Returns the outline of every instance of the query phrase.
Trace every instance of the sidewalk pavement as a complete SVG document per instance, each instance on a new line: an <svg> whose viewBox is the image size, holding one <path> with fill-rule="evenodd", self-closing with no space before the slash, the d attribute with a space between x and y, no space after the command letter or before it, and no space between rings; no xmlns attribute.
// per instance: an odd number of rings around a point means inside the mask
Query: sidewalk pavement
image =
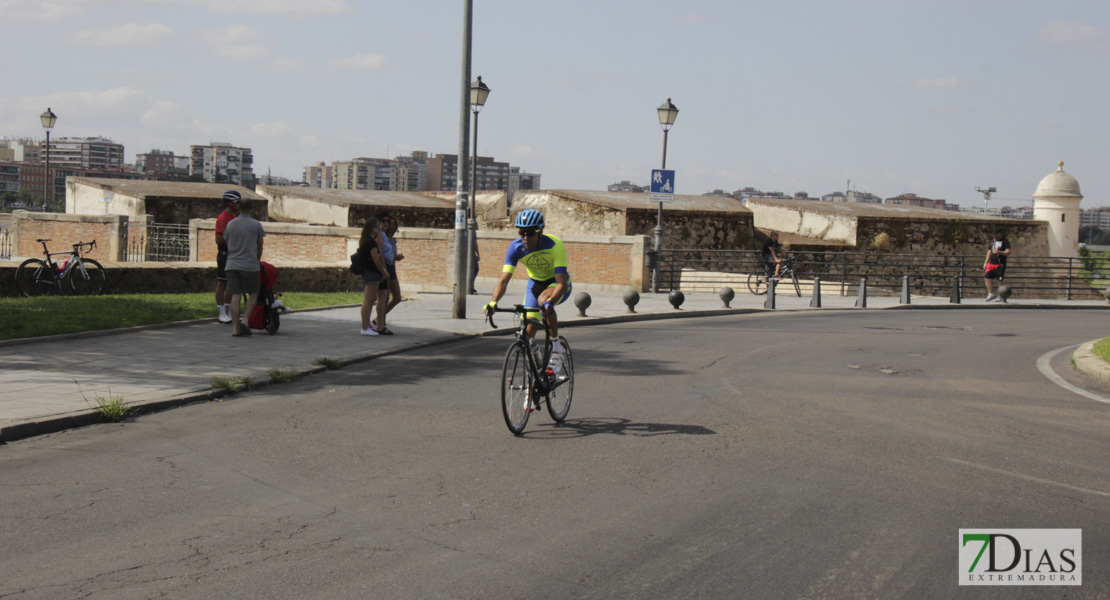
<svg viewBox="0 0 1110 600"><path fill-rule="evenodd" d="M344 366L384 356L481 335L512 334L512 315L500 314L494 319L500 329L490 330L480 309L489 297L488 291L467 298L467 319L452 319L453 297L449 294L419 293L397 306L390 314L389 325L395 336L359 336L359 307L349 307L287 312L281 316L280 331L272 336L258 330L249 338L231 338L231 327L216 323L216 318L155 326L0 342L0 443L96 423L100 418L93 408L97 397L119 397L143 413L188 403L219 399L230 392L212 387L213 378L253 378L255 388L269 384L271 369L310 374L327 369L312 362L319 357L331 358ZM633 314L623 302L623 292L589 292L592 301L582 318L572 299L559 308L561 328L628 321L765 312L765 298L739 290L727 309L716 293L686 293L679 310L670 305L667 294L641 293ZM899 305L899 297L868 297L866 309L855 308L856 296L823 295L821 309L810 308L811 298L781 292L776 297L777 311L912 309L1108 308L1105 302L1087 301L1011 300L1009 304L987 303L977 297L952 305L947 298L911 298L911 305ZM500 302L504 307L519 302L519 290L513 290Z"/></svg>

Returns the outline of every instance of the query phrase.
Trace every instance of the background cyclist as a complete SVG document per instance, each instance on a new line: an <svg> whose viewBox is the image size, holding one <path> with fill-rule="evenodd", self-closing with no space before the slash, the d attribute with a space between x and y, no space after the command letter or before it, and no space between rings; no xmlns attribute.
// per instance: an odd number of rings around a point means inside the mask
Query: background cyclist
<svg viewBox="0 0 1110 600"><path fill-rule="evenodd" d="M773 272L773 277L780 280L780 272L783 256L783 252L779 241L779 236L777 232L771 232L768 240L763 243L761 255L768 273Z"/></svg>
<svg viewBox="0 0 1110 600"><path fill-rule="evenodd" d="M543 311L549 325L552 341L552 354L548 367L548 375L558 375L562 366L563 349L558 337L558 322L554 306L562 303L570 296L572 287L568 271L565 247L558 237L543 234L545 223L543 214L538 210L526 209L517 215L515 222L520 237L511 243L507 250L501 276L495 286L490 302L483 307L488 314L505 293L518 263L525 264L529 278L526 288L524 306L536 308ZM536 325L528 324L528 336L534 337L537 329ZM527 318L538 318L538 313L528 313Z"/></svg>

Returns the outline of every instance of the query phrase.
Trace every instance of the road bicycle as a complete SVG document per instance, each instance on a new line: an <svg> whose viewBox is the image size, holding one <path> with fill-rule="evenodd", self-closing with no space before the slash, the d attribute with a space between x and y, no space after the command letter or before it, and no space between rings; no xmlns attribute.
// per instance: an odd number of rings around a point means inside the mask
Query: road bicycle
<svg viewBox="0 0 1110 600"><path fill-rule="evenodd" d="M43 246L45 260L35 258L27 259L16 269L16 286L23 296L31 297L54 294L95 295L100 294L106 287L107 281L105 269L97 261L82 256L82 252L88 252L96 247L96 241L73 243L73 250L61 252L50 252L47 246L48 239L37 239ZM55 256L67 258L56 261Z"/></svg>
<svg viewBox="0 0 1110 600"><path fill-rule="evenodd" d="M751 293L755 295L762 295L767 292L768 282L774 274L774 263L770 263L770 267L766 262L763 269L759 272L751 273L748 277L747 284ZM779 276L780 280L791 280L797 296L801 297L800 286L794 263L794 257L786 257L782 261L779 271Z"/></svg>
<svg viewBox="0 0 1110 600"><path fill-rule="evenodd" d="M574 386L574 363L570 345L564 337L559 337L563 350L562 368L558 374L548 375L545 369L551 355L552 345L549 326L544 316L539 320L528 318L526 314L540 312L537 308L517 305L512 308L493 308L487 312L487 319L491 327L497 328L493 321L494 312L515 313L518 323L514 341L510 346L504 358L501 392L503 414L506 425L513 434L518 436L523 433L531 412L539 409L540 404L546 404L548 413L556 423L564 422L570 410ZM542 327L544 336L542 341L531 339L526 329L530 323Z"/></svg>

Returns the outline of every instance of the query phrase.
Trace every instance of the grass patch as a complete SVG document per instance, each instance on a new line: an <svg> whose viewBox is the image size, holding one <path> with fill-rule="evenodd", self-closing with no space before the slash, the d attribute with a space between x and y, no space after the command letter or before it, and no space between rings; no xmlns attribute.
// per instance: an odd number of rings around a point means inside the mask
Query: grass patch
<svg viewBox="0 0 1110 600"><path fill-rule="evenodd" d="M99 395L94 396L94 401L90 401L81 389L79 383L75 380L78 385L79 390L86 403L98 413L102 421L115 423L125 420L137 410L133 403L124 402L122 395L112 394L109 386L107 397Z"/></svg>
<svg viewBox="0 0 1110 600"><path fill-rule="evenodd" d="M336 359L325 357L319 357L313 360L313 364L326 367L329 370L336 370L340 368L340 362Z"/></svg>
<svg viewBox="0 0 1110 600"><path fill-rule="evenodd" d="M253 377L231 378L213 377L211 381L211 387L218 389L223 389L233 393L240 391L249 390L253 385Z"/></svg>
<svg viewBox="0 0 1110 600"><path fill-rule="evenodd" d="M0 298L0 340L17 339L112 329L215 317L214 294L209 293L191 294L137 294L76 297ZM281 294L283 303L291 309L301 309L360 304L363 292L307 293L290 292Z"/></svg>
<svg viewBox="0 0 1110 600"><path fill-rule="evenodd" d="M267 374L274 383L287 383L299 380L302 376L300 372L290 369L285 370L276 368L268 370Z"/></svg>
<svg viewBox="0 0 1110 600"><path fill-rule="evenodd" d="M1104 338L1094 343L1093 350L1095 354L1104 360L1110 362L1110 338Z"/></svg>

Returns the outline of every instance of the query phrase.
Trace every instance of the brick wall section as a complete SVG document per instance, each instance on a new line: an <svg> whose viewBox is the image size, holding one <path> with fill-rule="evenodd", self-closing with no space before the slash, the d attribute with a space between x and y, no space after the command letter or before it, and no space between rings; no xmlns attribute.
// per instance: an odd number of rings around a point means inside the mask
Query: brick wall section
<svg viewBox="0 0 1110 600"><path fill-rule="evenodd" d="M317 227L307 225L264 222L263 227L266 232L263 257L268 262L309 262L343 264L349 260L348 245L347 241L350 236L358 234L353 228ZM212 262L216 261L215 220L190 220L190 255L193 260L201 262Z"/></svg>
<svg viewBox="0 0 1110 600"><path fill-rule="evenodd" d="M114 262L122 259L122 233L128 226L128 217L116 215L93 216L50 213L31 213L24 211L14 211L12 229L15 233L15 242L13 246L13 256L30 257L41 257L43 250L37 239L49 239L48 248L53 252L72 250L72 245L78 242L97 241L97 247L83 255L102 262Z"/></svg>

